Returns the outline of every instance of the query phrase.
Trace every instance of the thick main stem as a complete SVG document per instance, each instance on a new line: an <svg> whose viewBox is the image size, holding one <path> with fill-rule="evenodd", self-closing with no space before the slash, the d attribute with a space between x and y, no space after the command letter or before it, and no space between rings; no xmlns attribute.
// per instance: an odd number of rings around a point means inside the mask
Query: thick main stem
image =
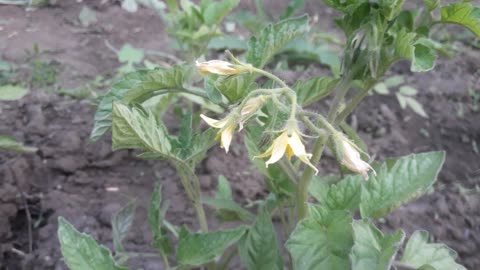
<svg viewBox="0 0 480 270"><path fill-rule="evenodd" d="M307 167L304 172L298 184L296 198L297 202L296 203L298 219L300 220L304 218L308 215L308 209L307 205L308 197L308 188L314 173L314 169ZM328 121L332 122L336 115L340 106L342 100L345 96L349 88L351 81L350 77L344 77L341 82L337 85L336 90L336 95L333 101L328 114ZM321 157L326 143L328 139L328 136L322 136L316 140L313 148L311 160L312 164L317 164Z"/></svg>

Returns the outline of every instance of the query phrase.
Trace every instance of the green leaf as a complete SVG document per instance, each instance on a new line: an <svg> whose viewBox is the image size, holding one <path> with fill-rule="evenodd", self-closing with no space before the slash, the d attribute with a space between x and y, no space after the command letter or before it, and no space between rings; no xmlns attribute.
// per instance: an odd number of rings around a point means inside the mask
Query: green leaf
<svg viewBox="0 0 480 270"><path fill-rule="evenodd" d="M113 103L112 130L112 150L125 149L137 149L155 152L166 155L170 154L171 146L168 136L168 133L164 125L158 122L156 118L152 113L143 111L135 107L130 108L125 105L118 103Z"/></svg>
<svg viewBox="0 0 480 270"><path fill-rule="evenodd" d="M97 270L126 270L129 268L117 266L109 250L105 247L97 243L91 236L81 233L74 228L72 224L71 224L60 216L58 220L59 225L58 232L58 237L61 247L61 251L65 262L70 269L71 270L84 270L88 269Z"/></svg>
<svg viewBox="0 0 480 270"><path fill-rule="evenodd" d="M392 76L386 79L384 82L388 87L395 87L400 85L404 83L405 81L404 76L400 75L394 75L396 76Z"/></svg>
<svg viewBox="0 0 480 270"><path fill-rule="evenodd" d="M216 25L220 23L225 16L239 3L239 0L223 0L207 6L207 7L203 13L203 17L206 24L210 26Z"/></svg>
<svg viewBox="0 0 480 270"><path fill-rule="evenodd" d="M359 6L368 1L369 0L323 0L324 3L329 6L336 9L341 11L346 12L356 9Z"/></svg>
<svg viewBox="0 0 480 270"><path fill-rule="evenodd" d="M330 185L326 194L325 200L321 202L323 206L331 210L356 210L359 208L361 195L361 187L364 180L361 176L355 175L348 175L339 182L335 184Z"/></svg>
<svg viewBox="0 0 480 270"><path fill-rule="evenodd" d="M427 46L423 43L419 43L417 42L414 46L413 56L411 62L411 71L414 72L424 72L429 71L433 69L435 65L436 57L434 50Z"/></svg>
<svg viewBox="0 0 480 270"><path fill-rule="evenodd" d="M410 86L402 86L401 88L400 86L399 92L403 95L410 96L414 96L418 93L417 89L414 88Z"/></svg>
<svg viewBox="0 0 480 270"><path fill-rule="evenodd" d="M10 85L2 85L4 86L0 86L0 101L11 101L18 100L24 97L29 91L29 89L20 86Z"/></svg>
<svg viewBox="0 0 480 270"><path fill-rule="evenodd" d="M0 150L15 151L13 152L23 153L30 154L28 153L33 153L37 152L38 148L26 146L20 142L18 142L15 138L7 136L1 135L0 136Z"/></svg>
<svg viewBox="0 0 480 270"><path fill-rule="evenodd" d="M352 216L347 211L331 211L319 209L317 213L312 213L312 216L299 222L287 241L286 246L292 256L294 269L299 270L322 270L326 269L333 270L344 270L350 268L349 255L353 242L351 223L352 223Z"/></svg>
<svg viewBox="0 0 480 270"><path fill-rule="evenodd" d="M173 248L169 241L165 228L163 226L164 224L165 214L169 204L165 204L162 208L162 198L161 185L158 183L156 183L150 200L148 211L148 222L153 235L153 246L159 249L161 253L166 254L170 254L173 250Z"/></svg>
<svg viewBox="0 0 480 270"><path fill-rule="evenodd" d="M253 215L235 202L231 199L217 198L202 198L202 203L206 204L218 210L217 217L222 221L244 221L248 222L254 220Z"/></svg>
<svg viewBox="0 0 480 270"><path fill-rule="evenodd" d="M316 199L317 201L321 203L326 200L330 184L337 182L340 180L340 176L334 175L325 175L323 176L313 176L308 189L310 195Z"/></svg>
<svg viewBox="0 0 480 270"><path fill-rule="evenodd" d="M83 6L78 16L78 18L80 22L83 27L87 27L97 22L96 12L88 7L87 6Z"/></svg>
<svg viewBox="0 0 480 270"><path fill-rule="evenodd" d="M396 97L402 109L406 109L407 105L406 99L407 97L400 94L401 93L396 93Z"/></svg>
<svg viewBox="0 0 480 270"><path fill-rule="evenodd" d="M407 105L408 106L416 113L421 116L425 118L428 118L428 116L426 112L424 110L422 104L421 104L415 99L411 97L404 97L404 99Z"/></svg>
<svg viewBox="0 0 480 270"><path fill-rule="evenodd" d="M133 46L127 43L126 45L125 43L117 54L118 60L123 63L125 63L138 64L142 62L144 58L144 52L143 50L134 48Z"/></svg>
<svg viewBox="0 0 480 270"><path fill-rule="evenodd" d="M410 238L405 248L401 261L416 268L439 270L466 270L466 268L461 265L456 263L457 253L444 244L436 243L428 243L428 232L424 231L416 231Z"/></svg>
<svg viewBox="0 0 480 270"><path fill-rule="evenodd" d="M401 230L389 235L385 235L371 223L364 221L354 221L353 226L354 244L351 255L352 266L352 270L387 270L391 269L392 262L402 244L406 234Z"/></svg>
<svg viewBox="0 0 480 270"><path fill-rule="evenodd" d="M252 37L248 44L248 49L246 57L247 62L258 68L263 68L271 59L275 54L279 52L286 43L308 32L309 31L308 16L306 15L300 17L283 20L276 24L270 25L263 29L258 37Z"/></svg>
<svg viewBox="0 0 480 270"><path fill-rule="evenodd" d="M218 178L218 185L216 194L214 198L202 198L202 203L209 205L217 210L217 218L223 221L244 221L249 222L253 220L254 218L252 214L239 205L233 200L231 187L227 179L221 174Z"/></svg>
<svg viewBox="0 0 480 270"><path fill-rule="evenodd" d="M424 2L427 7L429 11L432 11L438 7L441 1L442 0L424 0Z"/></svg>
<svg viewBox="0 0 480 270"><path fill-rule="evenodd" d="M215 83L218 78L218 76L217 76L211 75L213 76L206 76L204 79L204 88L206 92L208 99L212 102L216 104L218 104L222 103L222 93L215 87Z"/></svg>
<svg viewBox="0 0 480 270"><path fill-rule="evenodd" d="M394 43L395 48L394 52L395 56L399 58L411 60L411 62L414 55L414 53L415 49L414 44L417 34L412 32L410 32L405 28L403 28L397 32L394 33L395 39L395 45Z"/></svg>
<svg viewBox="0 0 480 270"><path fill-rule="evenodd" d="M307 106L317 101L322 99L327 96L333 91L339 80L334 78L324 77L316 77L305 81L297 81L292 88L297 94L297 98L299 103L303 106Z"/></svg>
<svg viewBox="0 0 480 270"><path fill-rule="evenodd" d="M182 265L199 266L209 262L223 253L225 249L235 243L246 233L246 227L237 227L239 228L228 230L222 230L206 233L187 233L181 234L179 239L176 257L179 264Z"/></svg>
<svg viewBox="0 0 480 270"><path fill-rule="evenodd" d="M289 1L289 3L287 7L284 11L280 17L280 19L285 19L290 17L298 10L304 7L306 0L291 0L293 1Z"/></svg>
<svg viewBox="0 0 480 270"><path fill-rule="evenodd" d="M224 199L232 199L232 190L230 185L226 177L222 175L221 174L218 178L218 182L217 191L215 198Z"/></svg>
<svg viewBox="0 0 480 270"><path fill-rule="evenodd" d="M367 183L362 186L361 196L360 211L363 218L367 217L378 218L384 216L399 206L417 198L429 190L435 181L445 159L445 152L430 152L426 153L409 155L396 160L390 160L384 163L377 171L377 175L371 177Z"/></svg>
<svg viewBox="0 0 480 270"><path fill-rule="evenodd" d="M112 115L112 103L123 99L125 94L130 91L135 92L142 91L147 88L150 92L156 89L158 85L154 85L154 89L147 87L152 84L152 78L155 78L150 74L164 71L162 70L155 70L153 71L142 70L126 74L122 80L114 84L108 93L103 97L98 106L94 118L94 125L89 138L94 141L98 140L101 136L111 128L112 123L111 119ZM138 97L143 95L134 95ZM128 99L132 100L132 96Z"/></svg>
<svg viewBox="0 0 480 270"><path fill-rule="evenodd" d="M480 37L480 7L475 7L468 3L454 3L447 6L441 7L441 22L448 23L452 23L461 25L467 28L471 31L478 37Z"/></svg>
<svg viewBox="0 0 480 270"><path fill-rule="evenodd" d="M180 124L180 128L178 138L178 145L176 150L179 152L178 155L183 158L182 159L187 157L190 155L193 148L193 143L194 143L193 139L194 135L193 122L193 117L191 112L186 112L182 117Z"/></svg>
<svg viewBox="0 0 480 270"><path fill-rule="evenodd" d="M236 103L244 97L248 92L253 84L251 78L250 74L240 74L242 75L228 76L223 76L219 77L215 83L216 89L228 99L231 104Z"/></svg>
<svg viewBox="0 0 480 270"><path fill-rule="evenodd" d="M249 270L283 270L283 264L277 243L276 234L269 212L265 209L263 207L253 226L248 231L241 243L239 248L241 260L245 267Z"/></svg>
<svg viewBox="0 0 480 270"><path fill-rule="evenodd" d="M379 0L379 6L380 4L382 14L389 20L391 20L395 18L402 10L405 0Z"/></svg>
<svg viewBox="0 0 480 270"><path fill-rule="evenodd" d="M128 103L137 102L135 103L140 103L155 95L155 91L164 90L174 90L178 89L178 94L182 88L183 90L183 85L191 78L192 70L191 66L185 65L176 65L170 68L159 68L145 72L139 82L133 85L124 95L123 100Z"/></svg>
<svg viewBox="0 0 480 270"><path fill-rule="evenodd" d="M386 84L382 82L378 83L374 86L374 88L375 92L381 95L388 95L390 93L388 88Z"/></svg>
<svg viewBox="0 0 480 270"><path fill-rule="evenodd" d="M125 251L122 244L122 240L126 237L131 226L133 222L134 215L136 206L135 200L132 200L115 214L112 219L112 227L113 243L115 252L123 252Z"/></svg>

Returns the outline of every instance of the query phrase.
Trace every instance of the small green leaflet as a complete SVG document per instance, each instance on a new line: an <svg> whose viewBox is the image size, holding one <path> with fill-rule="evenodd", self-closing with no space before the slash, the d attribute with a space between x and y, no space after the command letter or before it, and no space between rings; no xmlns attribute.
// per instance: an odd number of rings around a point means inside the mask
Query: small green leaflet
<svg viewBox="0 0 480 270"><path fill-rule="evenodd" d="M236 6L237 6L240 0L225 0L209 4L205 9L203 13L203 17L205 24L211 26L219 24L226 15Z"/></svg>
<svg viewBox="0 0 480 270"><path fill-rule="evenodd" d="M74 228L72 224L71 224L60 216L58 220L59 225L58 232L58 237L61 247L61 251L65 261L70 270L84 270L88 269L95 270L128 270L128 268L119 266L115 263L109 250L102 245L99 245L91 236L81 233Z"/></svg>
<svg viewBox="0 0 480 270"><path fill-rule="evenodd" d="M131 226L133 222L134 215L136 206L135 200L132 200L115 214L112 219L112 226L113 244L116 253L125 251L122 244L122 240L126 237Z"/></svg>
<svg viewBox="0 0 480 270"><path fill-rule="evenodd" d="M351 255L352 266L352 270L389 270L398 250L401 246L405 237L405 233L402 231L398 231L390 235L385 235L371 223L362 220L353 222L354 242Z"/></svg>
<svg viewBox="0 0 480 270"><path fill-rule="evenodd" d="M90 137L91 141L96 141L105 133L111 128L112 102L121 100L125 94L130 90L140 86L142 82L147 80L147 75L148 71L143 70L132 73L126 74L122 80L114 84L110 90L102 99L99 104L95 113L94 120L94 126L91 132Z"/></svg>
<svg viewBox="0 0 480 270"><path fill-rule="evenodd" d="M217 192L216 193L215 198L222 199L232 199L232 189L226 177L222 175L221 174L218 178Z"/></svg>
<svg viewBox="0 0 480 270"><path fill-rule="evenodd" d="M239 228L228 230L222 230L206 233L194 233L184 232L180 234L176 257L179 264L182 265L199 266L209 262L223 253L225 249L235 243L246 233L246 227L237 227Z"/></svg>
<svg viewBox="0 0 480 270"><path fill-rule="evenodd" d="M242 74L234 76L221 76L215 81L214 86L218 91L226 97L231 104L236 103L247 94L253 84L251 78L250 74ZM206 93L212 96L212 93Z"/></svg>
<svg viewBox="0 0 480 270"><path fill-rule="evenodd" d="M172 252L173 248L169 241L166 231L163 227L164 225L165 214L168 207L168 203L165 203L162 207L162 198L161 185L158 183L156 183L150 200L148 211L148 222L153 235L153 246L158 249L164 254L169 254Z"/></svg>
<svg viewBox="0 0 480 270"><path fill-rule="evenodd" d="M361 187L364 180L361 176L357 175L348 175L339 182L335 184L330 185L324 201L321 202L325 207L331 210L356 210L359 208L361 192Z"/></svg>
<svg viewBox="0 0 480 270"><path fill-rule="evenodd" d="M275 54L279 52L286 43L308 32L309 31L308 16L306 15L300 17L283 20L274 25L270 25L263 29L258 37L252 37L248 44L248 49L246 57L247 62L258 68L263 68L271 59Z"/></svg>
<svg viewBox="0 0 480 270"><path fill-rule="evenodd" d="M299 222L286 243L286 247L290 253L293 259L294 269L299 270L344 270L350 268L349 254L353 244L352 229L351 225L352 221L351 213L344 211L331 211L319 208L316 212L312 211L312 216Z"/></svg>
<svg viewBox="0 0 480 270"><path fill-rule="evenodd" d="M434 68L436 59L437 57L434 50L428 46L427 45L429 44L421 43L417 42L414 46L414 50L413 55L411 62L411 71L414 72L424 72L432 70Z"/></svg>
<svg viewBox="0 0 480 270"><path fill-rule="evenodd" d="M456 263L457 253L444 244L436 243L428 243L428 232L424 231L416 231L410 238L405 248L401 261L416 268L438 270L468 270L461 265Z"/></svg>
<svg viewBox="0 0 480 270"><path fill-rule="evenodd" d="M448 23L452 23L461 25L467 28L473 32L477 37L480 37L480 7L475 7L468 3L454 3L447 6L441 7L441 22Z"/></svg>
<svg viewBox="0 0 480 270"><path fill-rule="evenodd" d="M209 205L217 210L217 218L221 221L234 221L239 220L249 222L251 222L254 218L252 214L239 205L233 200L231 187L227 179L222 175L218 177L218 184L217 191L215 197L211 198L202 198L202 203Z"/></svg>
<svg viewBox="0 0 480 270"><path fill-rule="evenodd" d="M25 146L20 142L18 142L15 138L7 136L0 135L0 150L14 151L15 152L28 154L29 153L35 153L38 149L34 147Z"/></svg>
<svg viewBox="0 0 480 270"><path fill-rule="evenodd" d="M417 198L428 191L436 180L439 172L445 160L445 152L428 152L426 153L409 155L396 160L388 160L377 169L377 175L370 178L369 181L362 186L361 196L360 211L363 218L371 217L378 218L384 216L399 206Z"/></svg>
<svg viewBox="0 0 480 270"><path fill-rule="evenodd" d="M29 89L20 86L10 85L2 85L4 86L0 86L0 101L11 101L18 100L24 97L29 91Z"/></svg>
<svg viewBox="0 0 480 270"><path fill-rule="evenodd" d="M299 103L303 106L307 106L317 101L322 99L327 96L333 91L339 80L335 78L323 77L315 77L306 81L297 81L292 88L297 94L297 98Z"/></svg>
<svg viewBox="0 0 480 270"><path fill-rule="evenodd" d="M97 22L96 12L88 7L87 6L83 6L78 16L80 23L83 27L88 27L93 24Z"/></svg>
<svg viewBox="0 0 480 270"><path fill-rule="evenodd" d="M117 54L118 60L123 63L138 64L142 62L144 58L144 52L143 50L134 48L133 46L127 43L123 45L123 46Z"/></svg>
<svg viewBox="0 0 480 270"><path fill-rule="evenodd" d="M396 97L402 109L407 109L405 108L409 107L416 113L421 116L428 119L428 115L423 108L423 105L418 102L414 97L403 94L401 93L403 92L398 92L397 94L396 92ZM404 91L405 93L405 88ZM413 92L408 92L411 93Z"/></svg>
<svg viewBox="0 0 480 270"><path fill-rule="evenodd" d="M242 240L239 248L241 260L248 270L283 270L283 262L277 244L277 239L275 230L269 213L263 206L260 213L252 227L248 231Z"/></svg>
<svg viewBox="0 0 480 270"><path fill-rule="evenodd" d="M171 145L168 137L168 133L164 125L158 122L155 116L149 112L145 112L135 107L130 108L120 103L113 103L112 130L112 150L125 149L137 149L155 152L164 155L168 155L171 149Z"/></svg>
<svg viewBox="0 0 480 270"><path fill-rule="evenodd" d="M162 94L155 91L159 90L168 90L170 94L172 89L180 89L186 81L189 80L192 70L190 66L184 65L176 65L169 69L140 70L125 75L122 80L114 84L108 93L103 97L98 106L94 118L94 126L90 135L91 140L96 141L111 128L112 106L112 102L123 100L128 103L141 103L156 95ZM166 94L167 91L163 91L163 94Z"/></svg>

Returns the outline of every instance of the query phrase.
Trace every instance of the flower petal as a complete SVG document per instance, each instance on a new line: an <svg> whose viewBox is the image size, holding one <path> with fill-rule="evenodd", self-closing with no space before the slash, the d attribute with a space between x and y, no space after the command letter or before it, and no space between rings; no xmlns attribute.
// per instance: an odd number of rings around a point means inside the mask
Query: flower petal
<svg viewBox="0 0 480 270"><path fill-rule="evenodd" d="M259 158L264 158L270 156L271 156L273 149L273 145L272 145L263 153L253 157L254 159Z"/></svg>
<svg viewBox="0 0 480 270"><path fill-rule="evenodd" d="M221 147L225 149L226 153L228 153L230 145L232 140L235 127L234 125L230 125L223 130L221 134Z"/></svg>
<svg viewBox="0 0 480 270"><path fill-rule="evenodd" d="M224 127L226 123L225 119L219 120L213 119L206 116L202 114L200 114L200 117L209 125L215 128L220 128Z"/></svg>
<svg viewBox="0 0 480 270"><path fill-rule="evenodd" d="M292 132L292 133L288 141L288 143L291 147L293 151L293 153L297 156L307 156L306 150L304 145L300 137L297 132Z"/></svg>
<svg viewBox="0 0 480 270"><path fill-rule="evenodd" d="M315 171L315 175L317 175L319 171L310 161L310 157L306 156L299 156L299 159L304 163L310 167Z"/></svg>
<svg viewBox="0 0 480 270"><path fill-rule="evenodd" d="M281 135L274 140L272 145L273 149L272 150L272 154L270 158L270 159L266 162L267 168L269 164L272 164L280 160L283 156L284 155L287 148L289 138L287 132L283 132Z"/></svg>

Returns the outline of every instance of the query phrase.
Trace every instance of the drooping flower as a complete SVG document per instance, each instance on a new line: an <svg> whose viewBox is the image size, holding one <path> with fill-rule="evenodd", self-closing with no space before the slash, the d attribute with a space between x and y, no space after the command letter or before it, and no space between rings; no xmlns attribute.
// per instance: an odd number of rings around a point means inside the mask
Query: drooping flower
<svg viewBox="0 0 480 270"><path fill-rule="evenodd" d="M201 118L209 125L215 128L220 129L217 134L217 135L214 140L218 140L220 137L220 146L225 149L226 153L228 153L231 142L233 138L233 134L237 125L235 120L233 117L229 116L225 117L224 119L218 120L210 118L202 114L201 113Z"/></svg>
<svg viewBox="0 0 480 270"><path fill-rule="evenodd" d="M313 154L307 153L304 145L301 139L301 134L296 125L288 127L275 139L270 147L263 153L253 158L260 158L271 157L266 162L266 166L274 163L278 161L286 154L288 159L295 155L304 163L314 169L316 174L318 174L318 169L309 161Z"/></svg>
<svg viewBox="0 0 480 270"><path fill-rule="evenodd" d="M240 117L239 124L240 128L238 129L242 130L243 128L243 123L247 121L251 116L255 114L262 105L267 101L268 97L269 96L263 95L259 95L259 96L249 99L241 109L240 113Z"/></svg>
<svg viewBox="0 0 480 270"><path fill-rule="evenodd" d="M369 179L368 172L371 169L375 175L375 172L371 166L366 162L361 159L360 153L357 146L351 141L342 134L338 138L341 144L342 150L342 164L346 166L351 171L362 175L366 181Z"/></svg>
<svg viewBox="0 0 480 270"><path fill-rule="evenodd" d="M244 72L243 70L228 62L219 60L210 60L212 61L200 62L196 61L196 66L199 72L203 75L215 74L220 75L231 75L238 74Z"/></svg>

